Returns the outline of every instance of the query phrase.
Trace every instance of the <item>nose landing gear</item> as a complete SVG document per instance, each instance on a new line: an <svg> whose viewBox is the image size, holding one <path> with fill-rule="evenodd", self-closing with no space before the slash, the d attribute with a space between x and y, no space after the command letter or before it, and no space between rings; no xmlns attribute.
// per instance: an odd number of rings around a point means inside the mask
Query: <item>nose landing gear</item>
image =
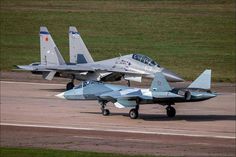
<svg viewBox="0 0 236 157"><path fill-rule="evenodd" d="M166 108L167 114L167 116L171 118L175 117L176 113L176 112L175 108L170 105Z"/></svg>
<svg viewBox="0 0 236 157"><path fill-rule="evenodd" d="M70 90L74 88L74 81L75 77L76 76L72 75L72 79L71 82L67 83L66 88L66 90Z"/></svg>
<svg viewBox="0 0 236 157"><path fill-rule="evenodd" d="M111 113L110 112L109 110L105 108L106 104L106 102L101 102L101 109L103 116L107 116Z"/></svg>

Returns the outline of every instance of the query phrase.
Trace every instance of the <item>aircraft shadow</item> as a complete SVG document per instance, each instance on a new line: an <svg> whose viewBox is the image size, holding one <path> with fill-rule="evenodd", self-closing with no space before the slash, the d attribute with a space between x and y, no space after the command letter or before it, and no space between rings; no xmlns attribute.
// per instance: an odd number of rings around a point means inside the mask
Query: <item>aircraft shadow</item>
<svg viewBox="0 0 236 157"><path fill-rule="evenodd" d="M236 115L175 115L177 116L173 118L169 118L165 115L163 113L162 115L152 114L141 114L141 112L138 119L142 119L146 121L181 121L181 120L197 122L200 121L214 121L227 120L231 120L236 121ZM116 115L121 115L127 117L129 117L130 116L126 113L111 113L110 117L111 116ZM80 113L95 114L100 114L102 116L101 112L82 112Z"/></svg>
<svg viewBox="0 0 236 157"><path fill-rule="evenodd" d="M67 90L63 89L38 89L42 91L55 92L61 92L59 93L64 92Z"/></svg>
<svg viewBox="0 0 236 157"><path fill-rule="evenodd" d="M182 120L189 121L197 121L195 122L202 121L212 121L227 120L231 120L235 121L236 120L236 116L234 115L175 115L177 116L173 118L169 118L165 115L154 115L150 114L152 115L146 114L140 114L140 118L147 121L178 121Z"/></svg>

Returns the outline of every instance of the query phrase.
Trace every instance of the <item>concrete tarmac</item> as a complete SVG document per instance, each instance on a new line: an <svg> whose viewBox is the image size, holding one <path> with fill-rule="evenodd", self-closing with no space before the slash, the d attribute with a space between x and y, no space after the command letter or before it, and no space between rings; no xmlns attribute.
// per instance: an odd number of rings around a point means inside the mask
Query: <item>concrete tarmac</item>
<svg viewBox="0 0 236 157"><path fill-rule="evenodd" d="M129 109L117 109L111 104L108 105L112 115L103 117L100 112L100 107L96 101L70 101L60 99L54 96L64 90L64 84L58 84L19 82L1 81L1 146L19 146L53 148L79 150L100 151L139 154L169 155L184 156L235 156L236 151L235 136L235 124L236 120L235 111L235 93L223 93L215 98L204 102L188 103L182 103L174 105L177 111L176 117L171 119L166 117L165 108L159 105L144 105L140 106L140 117L136 120L131 120L128 116Z"/></svg>

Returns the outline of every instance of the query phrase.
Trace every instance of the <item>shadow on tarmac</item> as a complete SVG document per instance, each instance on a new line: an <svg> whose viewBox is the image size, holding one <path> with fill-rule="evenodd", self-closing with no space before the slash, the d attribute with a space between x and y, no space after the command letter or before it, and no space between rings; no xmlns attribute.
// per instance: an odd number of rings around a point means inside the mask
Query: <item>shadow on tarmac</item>
<svg viewBox="0 0 236 157"><path fill-rule="evenodd" d="M183 120L188 121L197 121L195 122L202 121L214 121L227 120L231 120L235 121L236 119L236 115L177 115L173 118L170 118L165 115L146 114L141 114L140 112L138 120L139 119L142 119L146 121L179 121ZM124 117L129 117L129 114L125 113L111 113L111 115L109 116L119 115L126 116ZM82 112L80 113L95 114L100 114L102 116L101 112Z"/></svg>
<svg viewBox="0 0 236 157"><path fill-rule="evenodd" d="M67 90L63 89L38 89L42 91L54 92L58 92L58 94L62 92L65 92Z"/></svg>
<svg viewBox="0 0 236 157"><path fill-rule="evenodd" d="M165 115L152 115L144 114L140 114L140 118L147 121L178 121L182 120L189 121L197 121L195 122L202 121L212 121L229 120L234 120L234 121L236 120L236 116L234 115L175 115L177 116L173 118L169 118Z"/></svg>

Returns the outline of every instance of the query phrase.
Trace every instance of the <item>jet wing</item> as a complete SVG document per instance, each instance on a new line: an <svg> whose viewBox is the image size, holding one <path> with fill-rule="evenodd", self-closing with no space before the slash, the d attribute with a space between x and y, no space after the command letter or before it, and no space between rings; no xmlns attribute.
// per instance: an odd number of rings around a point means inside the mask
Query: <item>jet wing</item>
<svg viewBox="0 0 236 157"><path fill-rule="evenodd" d="M150 97L136 96L132 96L128 97L122 97L118 98L116 102L114 102L114 105L118 108L132 108L136 107L137 103L136 99L137 101L138 97L139 99L143 99L148 100L146 99L151 99Z"/></svg>
<svg viewBox="0 0 236 157"><path fill-rule="evenodd" d="M130 97L126 96L119 96L107 95L105 96L99 96L100 99L109 101L113 102L116 107L119 108L135 107L137 103L136 102L137 97L138 97L137 95L129 96Z"/></svg>
<svg viewBox="0 0 236 157"><path fill-rule="evenodd" d="M35 65L37 66L33 65L16 65L16 69L13 70L31 71L42 71L49 72L52 70L46 69L45 68Z"/></svg>
<svg viewBox="0 0 236 157"><path fill-rule="evenodd" d="M143 72L129 71L122 69L112 69L103 65L99 64L78 64L76 65L65 65L51 66L47 66L47 68L45 69L52 70L60 71L83 72L88 72L103 71L115 73L124 74L129 74L128 77L140 77L140 75L147 75L148 73Z"/></svg>
<svg viewBox="0 0 236 157"><path fill-rule="evenodd" d="M58 66L47 66L47 69L51 70L62 71L67 71L82 72L80 71L84 72L91 71L95 71L92 67L79 65L60 65Z"/></svg>
<svg viewBox="0 0 236 157"><path fill-rule="evenodd" d="M21 70L30 71L34 71L37 69L33 66L29 65L16 65L16 68L18 68L14 70Z"/></svg>
<svg viewBox="0 0 236 157"><path fill-rule="evenodd" d="M115 91L103 94L99 96L100 99L109 101L113 102L116 107L120 108L135 107L137 105L137 101L138 99L145 100L151 100L152 98L153 97L143 96L140 90L128 89L131 90L129 91L134 90L133 92L125 94L122 94L123 91Z"/></svg>
<svg viewBox="0 0 236 157"><path fill-rule="evenodd" d="M51 66L47 66L47 69L61 71L70 71L79 72L84 71L82 72L89 71L93 71L91 72L98 71L108 71L108 68L99 64L91 64L87 63L89 64L83 64L69 65L65 65Z"/></svg>

